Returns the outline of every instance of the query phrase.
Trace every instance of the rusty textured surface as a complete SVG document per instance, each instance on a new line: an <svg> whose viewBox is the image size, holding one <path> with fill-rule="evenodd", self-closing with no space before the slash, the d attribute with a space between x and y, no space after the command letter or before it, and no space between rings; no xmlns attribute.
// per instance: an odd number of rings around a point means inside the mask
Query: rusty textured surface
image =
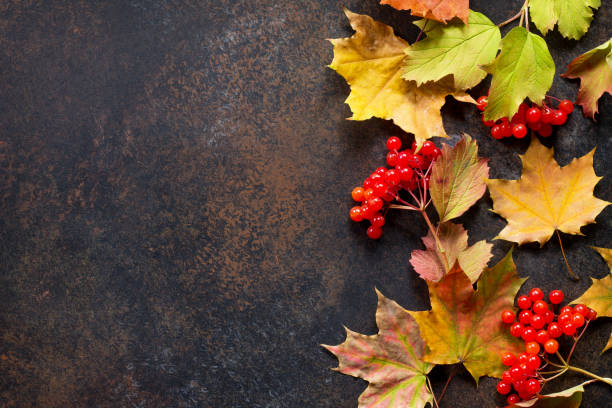
<svg viewBox="0 0 612 408"><path fill-rule="evenodd" d="M225 1L166 0L70 1L16 0L0 4L0 407L353 407L366 383L330 371L337 361L318 344L336 344L344 340L343 324L356 331L374 333L375 286L407 308L427 309L425 286L408 267L409 254L427 229L415 215L391 214L381 242L368 242L363 226L348 222L349 189L382 162L385 138L399 130L385 121L349 122L344 80L324 66L331 60L331 46L323 39L351 35L338 1ZM562 287L572 299L588 288L588 276L603 277L607 269L587 245L612 246L612 208L606 209L595 224L584 228L585 237L564 237L570 260L582 279L576 284L567 279L558 245L528 246L515 251L520 274L532 276L525 286ZM596 190L597 196L612 201L612 99L606 95L600 102L599 122L586 121L578 111L549 141L563 165L597 145L595 172L605 177ZM482 154L491 158L492 176L518 177L520 169L516 154L525 150L527 141L497 142L488 137L473 108L449 100L443 111L448 131L455 141L463 130L479 139ZM557 78L562 67L578 54L608 39L611 9L598 10L591 31L580 42L563 40L556 32L547 37L559 70L551 94L568 98L576 94L577 82ZM478 390L462 368L442 407L495 406L494 380L484 379ZM597 321L574 361L610 377L612 352L600 357L612 321ZM393 25L404 38L414 39L416 32L406 14L370 1L349 0L345 6ZM505 222L488 211L491 201L487 197L461 218L474 240L492 238ZM472 7L499 22L518 11L521 1L473 0ZM608 407L612 393L601 385L589 385L582 407ZM439 391L449 369L434 369L434 382ZM511 246L496 240L495 261ZM577 376L561 384L577 383Z"/></svg>

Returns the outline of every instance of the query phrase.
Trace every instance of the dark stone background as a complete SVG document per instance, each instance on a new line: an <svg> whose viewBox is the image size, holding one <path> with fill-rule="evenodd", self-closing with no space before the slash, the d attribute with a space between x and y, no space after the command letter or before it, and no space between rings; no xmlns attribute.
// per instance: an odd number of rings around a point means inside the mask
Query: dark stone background
<svg viewBox="0 0 612 408"><path fill-rule="evenodd" d="M353 407L366 383L331 371L337 360L318 345L343 342L343 324L358 332L375 333L375 286L408 309L427 309L426 287L408 265L410 251L419 247L427 226L414 214L390 214L380 243L365 239L365 226L348 222L351 189L384 160L384 139L401 131L386 121L351 122L344 100L350 90L342 78L326 67L332 56L332 46L323 39L351 35L339 1L226 1L164 0L70 1L17 0L0 3L0 406L14 407ZM604 277L607 267L588 245L612 246L611 207L579 237L564 236L569 259L582 279L577 284L568 279L557 242L551 241L541 249L529 245L514 251L520 275L531 277L524 287L561 288L573 299L589 287L589 276ZM594 169L605 178L595 190L597 196L611 201L612 98L603 96L597 123L583 118L579 110L546 143L556 148L555 157L564 165L598 145ZM493 141L479 121L475 108L449 100L443 110L447 129L454 143L464 130L479 140L482 155L491 158L491 177L517 178L521 173L517 154L525 151L528 141ZM559 72L573 57L607 40L612 17L607 7L598 11L590 32L580 41L565 41L556 32L546 36ZM492 379L483 379L478 390L462 367L442 403L443 408L499 405ZM612 352L598 356L612 328L609 318L596 322L576 354L575 363L610 377ZM346 6L394 26L399 34L412 41L418 33L407 14L369 1L345 0ZM492 239L505 223L491 212L488 195L462 218L473 240ZM499 22L516 13L523 0L472 0L472 7ZM582 407L610 407L611 389L589 384ZM557 77L550 94L574 99L579 83ZM450 368L437 367L432 376L439 393ZM495 241L495 263L512 245ZM582 379L570 376L558 386L577 384ZM485 83L473 95L485 93Z"/></svg>

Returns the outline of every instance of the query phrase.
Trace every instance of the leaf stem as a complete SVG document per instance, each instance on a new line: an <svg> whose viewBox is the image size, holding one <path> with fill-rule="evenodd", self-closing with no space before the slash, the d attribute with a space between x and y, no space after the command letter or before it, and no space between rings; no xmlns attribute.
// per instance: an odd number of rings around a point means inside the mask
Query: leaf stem
<svg viewBox="0 0 612 408"><path fill-rule="evenodd" d="M612 386L612 379L608 378L601 377L588 371L584 370L580 368L568 365L567 369L571 371L577 372L595 379L599 381L603 382L611 386Z"/></svg>
<svg viewBox="0 0 612 408"><path fill-rule="evenodd" d="M563 365L564 366L568 366L567 362L564 359L558 351L556 351L556 354L558 358L559 358Z"/></svg>
<svg viewBox="0 0 612 408"><path fill-rule="evenodd" d="M428 385L429 391L430 391L436 408L439 408L438 402L436 398L430 381L429 377L425 376Z"/></svg>
<svg viewBox="0 0 612 408"><path fill-rule="evenodd" d="M442 246L438 236L437 232L426 213L425 209L421 209L419 210L428 226L430 231L434 237L438 250L442 255L442 259L444 263L445 269L447 272L449 269L448 261L445 254L445 250Z"/></svg>
<svg viewBox="0 0 612 408"><path fill-rule="evenodd" d="M427 24L429 20L427 19L426 19L424 24L419 33L415 41L415 43L419 41L426 28Z"/></svg>
<svg viewBox="0 0 612 408"><path fill-rule="evenodd" d="M580 279L579 278L573 271L571 267L568 262L564 249L559 232L558 230L555 230L556 234L558 238L563 257L567 268L570 275L572 279L576 281Z"/></svg>
<svg viewBox="0 0 612 408"><path fill-rule="evenodd" d="M500 28L514 21L519 18L522 14L522 8L518 13L505 21L497 25L498 28Z"/></svg>
<svg viewBox="0 0 612 408"><path fill-rule="evenodd" d="M456 365L453 365L453 367L444 387L438 399L438 402L441 402L450 383L455 373L456 369Z"/></svg>

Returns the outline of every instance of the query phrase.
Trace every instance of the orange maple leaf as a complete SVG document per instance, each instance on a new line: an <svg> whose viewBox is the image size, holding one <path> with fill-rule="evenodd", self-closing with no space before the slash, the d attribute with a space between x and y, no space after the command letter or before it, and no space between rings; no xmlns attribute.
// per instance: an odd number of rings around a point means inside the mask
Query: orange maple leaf
<svg viewBox="0 0 612 408"><path fill-rule="evenodd" d="M445 23L455 17L459 18L467 25L469 12L469 0L381 0L379 4L387 4L399 10L411 10L412 15L439 21Z"/></svg>

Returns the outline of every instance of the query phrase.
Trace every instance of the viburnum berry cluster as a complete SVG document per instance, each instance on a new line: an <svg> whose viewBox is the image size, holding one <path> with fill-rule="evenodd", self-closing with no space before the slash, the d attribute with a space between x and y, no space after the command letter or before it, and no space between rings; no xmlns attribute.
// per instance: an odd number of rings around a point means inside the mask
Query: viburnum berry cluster
<svg viewBox="0 0 612 408"><path fill-rule="evenodd" d="M524 400L529 400L539 393L545 383L563 373L570 368L567 363L558 352L559 344L557 339L563 335L570 336L574 339L574 344L567 358L568 363L577 342L585 331L588 323L598 317L596 312L582 304L561 307L557 315L552 309L556 308L563 300L564 296L562 291L554 290L549 293L550 306L544 299L544 292L538 288L533 288L528 295L523 295L517 298L518 314L511 310L504 310L501 314L502 323L508 324L511 335L525 341L525 351L518 356L510 352L504 352L501 357L502 363L510 368L503 373L502 379L497 385L497 392L503 395L507 395L507 404L512 405ZM565 366L558 365L550 361L546 355L555 354ZM548 366L557 367L556 371L546 372L542 370ZM545 379L544 374L556 374L551 377ZM581 327L581 334L576 334ZM515 393L511 393L514 388Z"/></svg>
<svg viewBox="0 0 612 408"><path fill-rule="evenodd" d="M484 125L490 128L491 136L495 139L500 139L513 136L520 139L526 136L529 129L536 131L541 137L549 137L552 133L552 125L563 125L567 120L567 116L572 113L574 106L570 100L558 100L558 105L557 109L552 108L544 103L541 107L535 104L529 105L524 102L520 105L518 111L510 120L506 117L496 121L485 121L483 112L481 120ZM487 96L482 96L477 99L477 107L480 111L484 111L487 105ZM554 100L557 98L546 96L550 100Z"/></svg>
<svg viewBox="0 0 612 408"><path fill-rule="evenodd" d="M389 168L383 166L379 167L368 177L364 181L362 185L354 188L351 193L353 200L362 204L351 208L349 214L352 221L359 222L367 219L371 224L367 231L367 236L372 239L379 239L382 235L382 228L385 223L385 215L391 202L395 200L403 204L411 205L402 199L399 195L402 190L406 191L415 198L417 202L425 201L427 191L429 187L429 174L432 164L441 154L441 150L430 141L425 141L418 152L416 143L412 143L412 148L401 150L402 142L398 137L392 136L386 142L387 152L386 161ZM419 198L412 192L419 189L418 194Z"/></svg>

